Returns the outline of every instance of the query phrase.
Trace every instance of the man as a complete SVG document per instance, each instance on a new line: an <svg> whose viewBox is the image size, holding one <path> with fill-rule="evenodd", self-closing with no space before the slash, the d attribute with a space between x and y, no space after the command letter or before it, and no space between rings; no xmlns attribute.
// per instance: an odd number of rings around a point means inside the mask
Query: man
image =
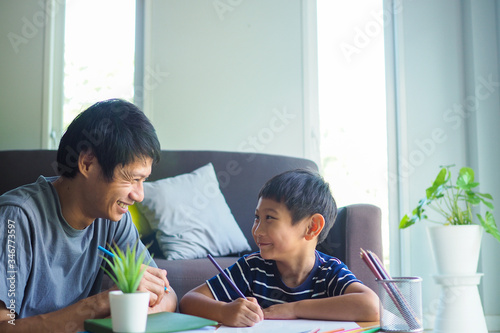
<svg viewBox="0 0 500 333"><path fill-rule="evenodd" d="M57 165L60 176L49 178L40 176L35 183L19 187L0 196L0 218L3 225L0 229L0 261L3 267L7 267L7 277L0 280L0 332L58 332L83 330L84 319L106 317L110 315L108 296L109 291L100 292L104 263L98 245L105 247L115 243L123 249L129 244L134 246L139 236L127 208L135 202L140 202L144 199L143 183L151 173L152 165L159 161L160 145L152 124L136 106L126 101L114 99L96 103L80 114L70 125L61 140L57 155ZM178 300L166 277L166 271L158 269L152 260L150 266L144 266L146 271L138 289L150 292L150 312L175 311ZM138 254L145 246L138 241Z"/></svg>

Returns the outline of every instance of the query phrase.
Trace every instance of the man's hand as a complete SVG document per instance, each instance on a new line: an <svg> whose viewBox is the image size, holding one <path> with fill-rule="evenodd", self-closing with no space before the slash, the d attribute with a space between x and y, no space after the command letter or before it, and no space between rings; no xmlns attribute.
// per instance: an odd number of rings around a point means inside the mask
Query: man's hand
<svg viewBox="0 0 500 333"><path fill-rule="evenodd" d="M149 306L154 307L160 304L164 296L170 292L165 290L165 286L170 291L170 285L168 280L166 276L168 271L161 269L144 265L142 265L142 269L146 269L144 275L139 285L138 290L141 291L146 291L150 292L150 299Z"/></svg>

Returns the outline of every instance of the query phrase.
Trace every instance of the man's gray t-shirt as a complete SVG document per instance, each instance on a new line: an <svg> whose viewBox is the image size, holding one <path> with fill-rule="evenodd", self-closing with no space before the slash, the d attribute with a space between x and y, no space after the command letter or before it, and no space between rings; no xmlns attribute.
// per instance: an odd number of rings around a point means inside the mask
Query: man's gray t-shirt
<svg viewBox="0 0 500 333"><path fill-rule="evenodd" d="M99 293L104 272L101 267L105 264L98 246L107 247L115 242L120 248L125 249L127 245L133 246L139 237L128 211L119 222L99 218L84 230L73 229L63 218L57 193L51 182L58 178L46 178L41 175L35 183L23 186L6 193L0 197L0 241L2 247L0 251L0 264L7 275L0 280L0 300L4 302L8 309L13 309L22 318L58 310L90 296ZM142 251L144 245L139 241L138 253ZM149 252L145 261L150 259ZM156 267L152 260L150 265Z"/></svg>

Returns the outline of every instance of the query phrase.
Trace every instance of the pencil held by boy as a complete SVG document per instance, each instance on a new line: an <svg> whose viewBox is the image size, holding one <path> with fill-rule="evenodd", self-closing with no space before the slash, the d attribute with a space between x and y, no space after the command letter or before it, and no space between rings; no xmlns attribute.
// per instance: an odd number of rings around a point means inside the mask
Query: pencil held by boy
<svg viewBox="0 0 500 333"><path fill-rule="evenodd" d="M189 292L181 299L180 308L182 312L215 320L227 326L252 326L264 319L305 319L359 321L375 321L379 319L379 298L372 290L361 283L340 260L317 251L315 246L325 239L336 218L337 208L328 184L316 173L305 170L293 170L278 175L269 180L260 190L252 230L254 239L260 251L242 257L236 263L225 270L227 274L246 297L242 298L220 274L213 277Z"/></svg>

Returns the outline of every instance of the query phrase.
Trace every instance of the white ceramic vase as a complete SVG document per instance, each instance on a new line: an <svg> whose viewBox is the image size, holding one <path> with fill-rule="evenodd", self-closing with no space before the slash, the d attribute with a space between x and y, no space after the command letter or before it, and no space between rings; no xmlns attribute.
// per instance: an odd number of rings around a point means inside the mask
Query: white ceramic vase
<svg viewBox="0 0 500 333"><path fill-rule="evenodd" d="M434 278L442 289L439 300L434 327L434 333L467 333L471 332L480 333L487 333L487 329L481 302L477 286L482 275L477 271L483 228L479 225L462 225L458 226L444 226L428 228L428 233L431 243L438 273Z"/></svg>
<svg viewBox="0 0 500 333"><path fill-rule="evenodd" d="M123 293L122 291L110 291L109 297L111 313L112 327L114 332L121 332L125 333L138 332L144 332L146 329L148 309L149 299L150 296L148 292Z"/></svg>
<svg viewBox="0 0 500 333"><path fill-rule="evenodd" d="M452 225L448 226L443 226L431 227L427 229L430 240L437 269L439 275L469 275L476 274L478 264L483 228L479 225Z"/></svg>

